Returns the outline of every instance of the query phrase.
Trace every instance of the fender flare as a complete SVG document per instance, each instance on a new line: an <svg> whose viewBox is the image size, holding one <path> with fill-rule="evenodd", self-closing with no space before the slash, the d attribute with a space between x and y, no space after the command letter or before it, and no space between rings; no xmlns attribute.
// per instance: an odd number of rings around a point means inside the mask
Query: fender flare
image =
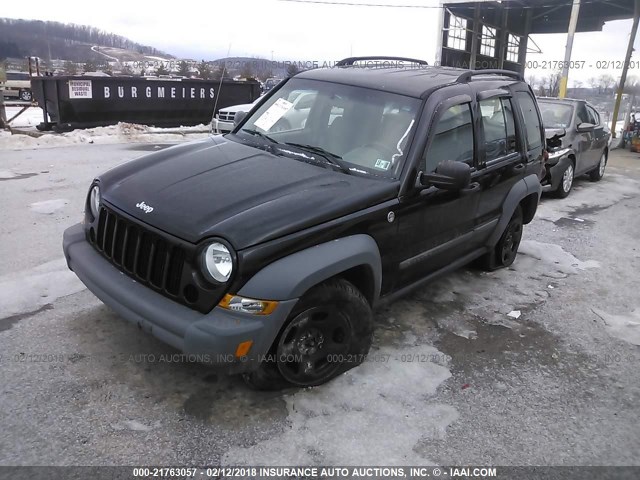
<svg viewBox="0 0 640 480"><path fill-rule="evenodd" d="M355 267L364 266L369 269L374 281L374 301L378 300L382 279L382 267L380 252L377 244L371 236L364 234L358 234L341 238L314 246L300 251L275 261L258 272L238 291L238 295L253 298L275 300L285 300L299 298L312 287L336 275Z"/></svg>
<svg viewBox="0 0 640 480"><path fill-rule="evenodd" d="M486 242L487 246L492 247L496 245L519 204L522 200L530 195L537 194L536 205L536 209L542 192L542 188L538 176L534 173L523 178L513 185L504 202L501 215L494 231Z"/></svg>

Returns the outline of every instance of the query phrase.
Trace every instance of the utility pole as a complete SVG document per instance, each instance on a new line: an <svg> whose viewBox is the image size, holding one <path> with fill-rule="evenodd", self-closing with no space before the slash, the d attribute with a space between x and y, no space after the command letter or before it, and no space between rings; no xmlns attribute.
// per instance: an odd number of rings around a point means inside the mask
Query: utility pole
<svg viewBox="0 0 640 480"><path fill-rule="evenodd" d="M560 80L559 98L566 98L570 62L574 37L577 26L578 19L580 8L580 0L573 0L566 46L565 51L564 63Z"/></svg>
<svg viewBox="0 0 640 480"><path fill-rule="evenodd" d="M4 100L4 89L0 87L0 129L4 129L8 127L5 107ZM0 83L6 82L6 73L3 66L0 64Z"/></svg>
<svg viewBox="0 0 640 480"><path fill-rule="evenodd" d="M611 131L613 138L616 138L616 128L617 118L619 113L621 101L626 81L629 65L633 50L633 46L638 28L640 13L640 0L636 0L635 3L633 23L622 72L622 75L618 86L611 127Z"/></svg>

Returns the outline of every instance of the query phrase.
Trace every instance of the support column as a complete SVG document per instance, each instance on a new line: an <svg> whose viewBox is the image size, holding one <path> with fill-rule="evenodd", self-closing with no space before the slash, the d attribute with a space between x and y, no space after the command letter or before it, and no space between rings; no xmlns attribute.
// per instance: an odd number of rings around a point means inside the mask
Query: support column
<svg viewBox="0 0 640 480"><path fill-rule="evenodd" d="M479 37L482 31L479 29L480 23L480 4L475 2L474 12L474 16L472 33L471 46L470 63L469 68L475 71L476 67L478 46L479 42Z"/></svg>
<svg viewBox="0 0 640 480"><path fill-rule="evenodd" d="M580 7L580 0L574 0L571 11L567 41L565 52L564 63L560 80L559 98L565 98L566 96L570 62L571 58L574 35L576 30Z"/></svg>
<svg viewBox="0 0 640 480"><path fill-rule="evenodd" d="M636 0L635 3L633 24L628 44L621 78L618 86L611 127L612 136L616 139L616 131L615 129L620 108L621 101L626 81L629 65L638 28L640 13L640 0Z"/></svg>
<svg viewBox="0 0 640 480"><path fill-rule="evenodd" d="M504 68L504 63L506 55L507 49L508 34L507 29L509 8L505 7L502 13L502 20L500 29L496 43L496 53L498 56L498 63L497 68L502 69Z"/></svg>

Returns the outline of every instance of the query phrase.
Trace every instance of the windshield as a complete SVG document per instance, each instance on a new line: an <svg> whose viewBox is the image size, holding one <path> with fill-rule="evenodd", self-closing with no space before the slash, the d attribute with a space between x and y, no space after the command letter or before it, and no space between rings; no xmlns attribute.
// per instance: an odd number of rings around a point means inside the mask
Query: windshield
<svg viewBox="0 0 640 480"><path fill-rule="evenodd" d="M367 175L395 179L400 175L407 147L414 130L421 101L411 97L365 88L319 81L298 79L293 78L248 118L237 134L244 139L272 144L272 151L303 161L311 160L309 156L340 167L345 173ZM300 149L310 155L300 155Z"/></svg>
<svg viewBox="0 0 640 480"><path fill-rule="evenodd" d="M571 122L573 111L573 106L566 104L554 102L550 102L538 101L539 106L543 120L544 127L545 129L558 128L568 128Z"/></svg>

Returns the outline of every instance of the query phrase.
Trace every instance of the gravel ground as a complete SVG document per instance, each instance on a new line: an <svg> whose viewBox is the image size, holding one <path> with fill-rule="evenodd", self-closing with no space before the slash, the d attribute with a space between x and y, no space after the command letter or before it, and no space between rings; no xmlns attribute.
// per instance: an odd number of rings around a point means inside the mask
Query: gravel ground
<svg viewBox="0 0 640 480"><path fill-rule="evenodd" d="M97 172L167 145L96 145L0 151L0 465L269 464L344 464L640 465L640 300L637 293L640 262L640 159L637 154L615 150L600 184L578 179L573 194L564 201L545 197L535 220L527 226L519 257L510 269L486 274L470 268L458 271L376 312L376 339L370 360L322 388L263 393L248 390L238 378L217 375L205 366L172 361L176 352L118 317L82 286L61 259L62 230L79 221L87 186Z"/></svg>

